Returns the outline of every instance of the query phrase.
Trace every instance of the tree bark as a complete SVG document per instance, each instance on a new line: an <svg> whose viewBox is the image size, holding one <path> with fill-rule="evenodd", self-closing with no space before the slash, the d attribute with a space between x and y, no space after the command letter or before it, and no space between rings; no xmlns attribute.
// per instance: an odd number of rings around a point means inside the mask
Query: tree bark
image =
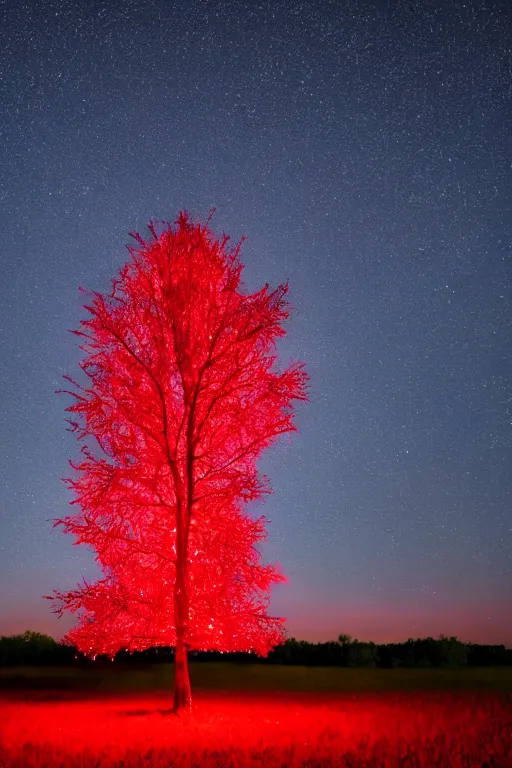
<svg viewBox="0 0 512 768"><path fill-rule="evenodd" d="M182 506L178 505L176 562L175 604L176 647L175 652L174 701L174 712L179 713L191 710L192 702L188 662L188 650L186 641L189 621L189 606L187 576L187 559L188 527L187 522L182 513Z"/></svg>
<svg viewBox="0 0 512 768"><path fill-rule="evenodd" d="M192 710L192 702L190 680L189 676L187 639L189 624L188 563L188 546L192 509L193 487L193 451L192 438L193 434L194 404L199 384L196 388L196 393L191 406L186 392L185 379L182 372L185 400L185 406L188 411L188 420L186 436L186 462L185 477L181 478L178 470L174 475L177 495L176 528L176 571L175 594L175 614L176 636L174 692L174 713L180 713Z"/></svg>
<svg viewBox="0 0 512 768"><path fill-rule="evenodd" d="M177 713L187 712L191 710L192 702L188 663L188 653L186 645L182 639L178 637L175 652L174 700L173 711Z"/></svg>

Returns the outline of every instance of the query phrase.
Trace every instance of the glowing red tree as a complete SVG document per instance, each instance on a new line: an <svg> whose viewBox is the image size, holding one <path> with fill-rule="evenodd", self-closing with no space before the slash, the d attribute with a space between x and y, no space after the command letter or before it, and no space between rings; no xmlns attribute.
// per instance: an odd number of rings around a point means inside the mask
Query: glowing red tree
<svg viewBox="0 0 512 768"><path fill-rule="evenodd" d="M86 389L67 377L73 386L70 425L80 439L95 438L101 451L86 442L74 478L66 480L81 511L56 522L95 551L104 578L67 593L55 592L58 612L78 612L79 624L66 638L90 655L162 645L175 646L174 708L178 710L191 707L187 649L252 650L264 655L283 638L283 619L267 616L270 586L284 579L275 566L262 564L256 544L266 537L265 518L251 519L243 505L271 490L256 469L257 457L281 435L294 431L292 400L306 400L307 375L302 364L293 364L281 374L275 370L275 339L284 335L283 322L288 316L285 284L271 292L267 286L251 296L241 292L239 248L229 249L228 238L217 239L206 225L195 225L182 213L174 228L170 225L159 235L152 225L148 242L132 233L139 246L129 248L131 259L120 272L110 295L90 293L89 317L75 333L83 339L81 368L91 382Z"/></svg>

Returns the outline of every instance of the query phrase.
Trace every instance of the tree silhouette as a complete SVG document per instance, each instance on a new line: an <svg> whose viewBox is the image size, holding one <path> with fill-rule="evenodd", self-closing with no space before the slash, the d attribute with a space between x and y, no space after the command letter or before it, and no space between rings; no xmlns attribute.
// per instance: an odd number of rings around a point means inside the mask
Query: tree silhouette
<svg viewBox="0 0 512 768"><path fill-rule="evenodd" d="M104 578L92 584L85 582L72 592L55 592L56 612L78 612L79 623L65 639L91 655L163 645L175 646L174 710L191 707L187 649L252 650L263 655L283 639L283 619L267 616L270 587L283 579L277 566L263 564L256 544L266 537L265 518L251 519L244 505L270 492L266 477L260 477L255 464L261 452L284 434L295 430L293 400L306 400L307 376L302 364L294 363L282 372L276 370L275 340L285 334L283 323L289 315L286 284L249 295L241 290L240 244L232 249L226 236L217 239L206 224L193 224L184 212L173 226L167 225L159 235L152 224L148 241L131 232L138 245L129 247L131 258L113 281L111 294L89 293L88 317L77 331L85 357L79 365L90 381L85 387L65 376L72 385L71 428L83 442L81 462L71 465L76 475L66 480L81 511L55 522L94 550Z"/></svg>

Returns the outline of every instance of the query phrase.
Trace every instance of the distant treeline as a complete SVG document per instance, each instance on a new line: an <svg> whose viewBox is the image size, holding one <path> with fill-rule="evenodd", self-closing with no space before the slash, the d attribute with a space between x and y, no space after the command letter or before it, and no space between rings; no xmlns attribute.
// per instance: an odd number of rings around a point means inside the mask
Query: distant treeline
<svg viewBox="0 0 512 768"><path fill-rule="evenodd" d="M218 661L248 663L302 665L313 666L371 667L389 668L400 667L447 667L512 665L512 649L508 649L503 645L481 645L462 642L455 637L410 639L403 643L379 644L358 641L347 635L340 635L337 641L316 644L291 638L276 648L264 659L249 653L191 652L191 659L198 662ZM142 652L119 652L113 662L105 657L99 657L93 662L71 646L60 643L47 635L28 631L21 635L0 637L0 666L41 665L83 665L103 663L159 663L173 661L173 650L166 647L153 648Z"/></svg>

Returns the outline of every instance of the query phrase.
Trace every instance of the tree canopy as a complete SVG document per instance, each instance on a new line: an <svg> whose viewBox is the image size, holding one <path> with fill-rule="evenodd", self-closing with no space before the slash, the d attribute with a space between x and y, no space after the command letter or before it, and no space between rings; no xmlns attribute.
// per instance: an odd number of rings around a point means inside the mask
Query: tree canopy
<svg viewBox="0 0 512 768"><path fill-rule="evenodd" d="M79 623L66 639L91 654L164 645L196 649L253 650L263 655L283 639L283 619L267 616L270 587L283 579L277 566L263 563L257 545L266 535L265 518L252 519L245 506L270 491L266 477L261 477L255 464L262 451L283 435L295 430L293 400L306 400L307 375L302 364L294 363L279 371L274 342L285 334L283 324L289 313L286 283L271 291L268 284L255 293L244 292L241 281L240 245L230 248L228 237L216 238L207 224L195 224L183 213L174 226L168 225L159 234L152 224L148 241L134 233L136 245L129 248L131 258L113 281L110 294L89 293L88 316L77 331L84 357L79 364L89 383L81 385L68 376L74 401L68 408L71 428L83 442L81 462L72 464L74 476L66 480L79 511L58 521L67 533L94 550L104 578L93 584L85 583L73 591L56 593L59 611L78 611Z"/></svg>

